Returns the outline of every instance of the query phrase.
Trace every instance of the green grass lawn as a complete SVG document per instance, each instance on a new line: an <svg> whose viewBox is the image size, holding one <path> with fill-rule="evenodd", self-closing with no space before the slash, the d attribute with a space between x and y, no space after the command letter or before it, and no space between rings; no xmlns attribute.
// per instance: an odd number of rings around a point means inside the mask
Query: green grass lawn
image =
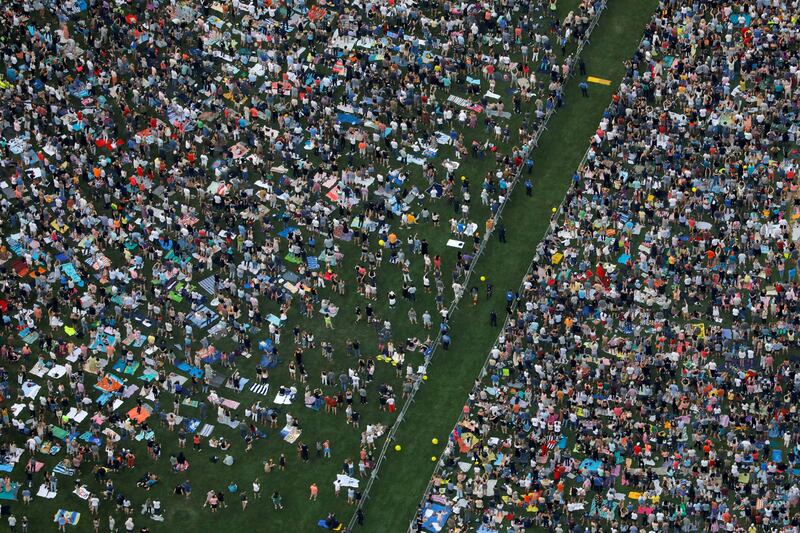
<svg viewBox="0 0 800 533"><path fill-rule="evenodd" d="M439 453L498 330L489 326L489 310L495 309L502 323L505 291L517 287L549 219L551 207L559 204L573 171L622 71L622 63L632 52L655 1L612 0L584 53L588 74L613 80L611 86L591 85L589 99L580 97L575 79L568 85L565 107L557 112L534 155L534 197L526 198L524 188L518 187L503 214L509 244L490 243L474 274L485 277L496 287L493 299L472 309L466 299L452 319L453 345L449 353L438 349L429 376L397 437L404 450L399 454L391 451L365 507L367 531L402 531L409 523L433 468L430 457ZM308 465L298 460L295 447L282 441L275 430L267 430L269 438L257 442L248 454L238 433L218 424L210 410L208 422L216 424L215 435L225 435L233 444L232 455L238 460L230 467L208 461L211 455L225 455L205 447L201 452L185 451L192 466L187 474L170 473L167 458L178 451L176 437L156 426L158 439L163 445L163 457L158 464L147 457L142 443L125 441L121 444L136 451L138 467L112 475L116 487L132 499L137 528L146 525L153 531L173 530L183 525L198 531L235 531L256 525L270 531L309 531L331 511L345 521L352 513L343 496L334 497L331 483L348 457L358 463L359 431L345 424L342 408L337 416L308 410L297 401L288 411L300 420L304 431L300 439L311 447L312 459ZM278 385L292 385L286 367L293 349L291 331L294 325L315 332L317 343L328 341L335 345L334 363L327 363L317 350L310 350L305 358L312 387L318 386L320 372L330 367L338 372L356 363L344 354L345 340L359 338L364 357L375 357L378 338L374 328L353 323L353 308L366 302L355 292L353 271L358 259L358 249L350 243L340 243L347 257L337 270L348 283L347 295L333 297L341 309L333 330L324 330L319 315L309 321L293 310L283 334L281 355L285 363L271 372L269 399L222 388L220 394L248 405L258 400L270 402ZM91 531L91 518L84 502L70 493L77 477L94 491L100 490L86 463L76 478L59 477L59 496L53 500L36 500L29 506L13 503L14 514L31 518L31 531L51 530L53 513L60 507L85 513L76 531ZM402 281L400 270L385 260L379 272L381 298L373 304L378 315L392 320L395 344L400 344L408 337L423 337L429 333L409 324L405 316L410 304L401 298L394 311L385 306L385 286L399 291ZM251 481L261 479L263 500L251 499L247 512L240 512L237 496L228 497L232 509L214 514L201 506L207 489L223 490L232 480L249 493ZM442 253L446 295L450 299L449 276L457 253L447 247L449 210L444 200L430 205L442 213L442 228L422 226L415 230L428 239L432 253ZM370 404L362 410L361 429L368 423L393 424L394 417L375 408L377 385L389 382L399 394L402 381L392 366L379 362L375 381L369 386ZM482 175L496 166L489 156L486 160L465 159L458 174L468 174L475 199ZM162 500L167 522L153 522L138 515L138 507L148 498ZM147 471L157 472L162 480L148 493L134 484ZM333 458L329 461L315 458L314 442L328 439L332 442ZM287 470L264 474L263 461L286 454ZM194 492L189 501L171 494L175 485L190 478ZM433 296L424 294L418 281L417 314L428 308L435 315ZM253 378L252 371L261 355L255 354L251 360L240 360L237 366L245 377ZM489 211L474 200L470 218L481 226ZM274 511L268 497L274 489L282 492L285 511ZM113 511L119 525L123 520L110 502L101 502L102 525ZM308 502L308 486L315 481L321 489L318 502ZM223 350L233 349L235 342L227 337L213 343ZM407 353L407 362L415 367L423 361L420 353ZM483 139L485 135L480 128L465 134L467 146L472 138ZM413 278L420 280L422 260L413 258ZM122 260L119 251L109 247L104 251L116 263ZM277 312L275 303L261 302L262 313ZM560 17L578 2L559 3ZM423 183L419 169L412 169L411 183ZM39 458L50 469L61 456ZM161 407L171 411L171 396L162 396ZM192 407L181 406L181 415L193 417ZM21 481L23 465L18 465L12 477ZM511 119L512 130L522 122L518 115ZM267 335L263 332L252 340L254 346ZM431 446L431 437L439 437L440 447ZM195 272L195 283L207 275ZM403 241L410 231L397 231ZM165 339L167 346L181 339ZM34 493L42 475L35 477ZM120 411L128 411L130 399ZM176 307L186 310L186 302ZM330 287L321 294L330 295Z"/></svg>
<svg viewBox="0 0 800 533"><path fill-rule="evenodd" d="M588 98L582 98L574 79L566 91L566 106L552 118L534 153L534 195L529 199L522 188L517 188L503 214L507 229L508 244L492 241L477 266L477 273L485 276L494 283L500 293L517 289L536 247L548 226L552 208L559 205L569 185L572 174L583 157L587 143L624 72L623 62L633 54L641 36L641 32L656 6L655 1L619 0L610 3L584 52L587 74L611 80L611 86L590 85ZM392 447L365 504L365 531L403 531L410 523L434 468L431 456L439 456L499 330L488 327L488 309L485 305L474 308L462 304L452 320L453 344L448 352L437 350L430 370L431 379L418 393L405 421L398 431L396 440L403 448L399 454ZM496 305L498 316L505 310L501 300ZM432 445L431 438L438 438L439 446Z"/></svg>

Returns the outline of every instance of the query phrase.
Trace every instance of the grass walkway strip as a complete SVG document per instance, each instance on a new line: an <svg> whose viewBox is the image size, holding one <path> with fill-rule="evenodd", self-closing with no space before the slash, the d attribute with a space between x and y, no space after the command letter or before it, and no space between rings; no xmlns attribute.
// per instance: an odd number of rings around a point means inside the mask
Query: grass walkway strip
<svg viewBox="0 0 800 533"><path fill-rule="evenodd" d="M618 0L609 3L594 34L595 40L586 47L583 56L588 69L609 77L613 85L593 85L583 98L578 87L579 79L573 79L566 88L566 106L554 116L534 153L534 194L528 198L522 188L516 189L504 213L508 243L491 242L476 267L475 276L485 276L499 291L514 290L524 274L537 243L550 220L551 210L559 204L569 185L570 178L584 153L587 138L592 134L607 103L624 72L624 62L634 52L642 31L656 5L654 0ZM483 306L469 307L463 304L452 320L453 342L449 351L439 351L431 364L437 369L430 373L440 380L429 380L419 392L396 436L396 443L402 446L402 452L395 452L393 443L364 508L366 530L379 524L382 531L406 531L434 467L431 457L438 456L485 359L485 353L496 338L497 328L489 326L489 309ZM435 447L430 441L433 437L440 441Z"/></svg>

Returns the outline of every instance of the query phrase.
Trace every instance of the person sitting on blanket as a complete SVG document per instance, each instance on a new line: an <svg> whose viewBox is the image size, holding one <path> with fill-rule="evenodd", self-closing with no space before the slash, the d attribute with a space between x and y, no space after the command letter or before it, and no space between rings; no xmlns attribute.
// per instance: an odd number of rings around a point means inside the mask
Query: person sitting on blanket
<svg viewBox="0 0 800 533"><path fill-rule="evenodd" d="M183 395L187 396L187 397L191 395L191 391L180 383L176 381L174 391L175 395Z"/></svg>
<svg viewBox="0 0 800 533"><path fill-rule="evenodd" d="M317 390L312 391L308 387L305 392L304 403L306 406L310 406L314 405L321 396L317 395Z"/></svg>
<svg viewBox="0 0 800 533"><path fill-rule="evenodd" d="M157 483L159 477L154 473L148 472L137 481L137 487L144 488L149 491L151 487Z"/></svg>
<svg viewBox="0 0 800 533"><path fill-rule="evenodd" d="M255 425L256 424L251 423L249 426L249 434L252 439L257 439L262 437L266 435L260 431Z"/></svg>
<svg viewBox="0 0 800 533"><path fill-rule="evenodd" d="M221 403L221 401L215 391L211 391L208 398L212 405L217 405Z"/></svg>
<svg viewBox="0 0 800 533"><path fill-rule="evenodd" d="M335 517L334 513L329 513L325 520L325 524L328 529L334 530L340 526L341 522Z"/></svg>
<svg viewBox="0 0 800 533"><path fill-rule="evenodd" d="M229 449L231 445L226 441L224 437L220 437L219 439L212 437L209 441L209 446L213 448L219 448L223 450Z"/></svg>
<svg viewBox="0 0 800 533"><path fill-rule="evenodd" d="M176 463L175 467L176 471L183 472L189 468L189 463L185 456L181 450L178 455L176 459Z"/></svg>

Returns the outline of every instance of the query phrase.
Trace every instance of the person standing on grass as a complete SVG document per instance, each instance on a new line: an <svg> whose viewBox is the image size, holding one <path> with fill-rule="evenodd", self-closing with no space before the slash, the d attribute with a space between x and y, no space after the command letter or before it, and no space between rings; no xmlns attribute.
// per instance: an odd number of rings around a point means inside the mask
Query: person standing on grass
<svg viewBox="0 0 800 533"><path fill-rule="evenodd" d="M325 440L322 444L322 446L323 458L330 459L331 457L331 445L329 440Z"/></svg>
<svg viewBox="0 0 800 533"><path fill-rule="evenodd" d="M210 507L212 513L215 513L219 504L216 492L214 490L210 490L207 494L205 503L204 503L203 507Z"/></svg>
<svg viewBox="0 0 800 533"><path fill-rule="evenodd" d="M283 504L282 503L282 498L279 492L277 490L273 493L272 498L272 502L275 510L283 510L284 508Z"/></svg>
<svg viewBox="0 0 800 533"><path fill-rule="evenodd" d="M309 488L310 492L309 501L315 501L317 500L318 492L318 487L316 483L312 483Z"/></svg>
<svg viewBox="0 0 800 533"><path fill-rule="evenodd" d="M423 327L426 329L431 329L432 325L432 321L431 316L428 310L425 310L422 316L423 323Z"/></svg>

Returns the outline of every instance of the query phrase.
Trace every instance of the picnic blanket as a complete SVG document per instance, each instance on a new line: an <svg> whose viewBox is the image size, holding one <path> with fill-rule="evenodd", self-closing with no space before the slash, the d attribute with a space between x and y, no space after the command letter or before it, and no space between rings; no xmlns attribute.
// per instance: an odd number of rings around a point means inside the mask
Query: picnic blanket
<svg viewBox="0 0 800 533"><path fill-rule="evenodd" d="M280 405L290 405L296 394L292 389L281 388L276 395L274 402Z"/></svg>
<svg viewBox="0 0 800 533"><path fill-rule="evenodd" d="M95 386L98 389L107 392L115 392L120 390L124 385L124 380L111 373L108 373L99 380Z"/></svg>
<svg viewBox="0 0 800 533"><path fill-rule="evenodd" d="M127 416L138 423L143 423L149 418L152 413L152 407L144 403L141 407L138 406L134 407L127 412Z"/></svg>
<svg viewBox="0 0 800 533"><path fill-rule="evenodd" d="M141 364L137 361L133 361L132 363L127 363L122 357L112 366L112 370L125 374L133 375L137 371Z"/></svg>
<svg viewBox="0 0 800 533"><path fill-rule="evenodd" d="M63 509L59 509L56 513L54 517L54 522L58 523L62 517L66 520L66 524L71 525L77 525L81 517L81 513L72 511L68 511Z"/></svg>
<svg viewBox="0 0 800 533"><path fill-rule="evenodd" d="M435 503L427 502L423 510L423 521L422 528L426 531L433 533L438 533L443 530L452 512L452 507L442 505Z"/></svg>
<svg viewBox="0 0 800 533"><path fill-rule="evenodd" d="M41 484L36 494L37 497L48 499L52 499L56 497L57 493L58 492L50 491L48 485L44 484Z"/></svg>
<svg viewBox="0 0 800 533"><path fill-rule="evenodd" d="M298 439L302 432L301 430L295 427L291 426L286 426L280 431L280 435L287 443L292 444Z"/></svg>

